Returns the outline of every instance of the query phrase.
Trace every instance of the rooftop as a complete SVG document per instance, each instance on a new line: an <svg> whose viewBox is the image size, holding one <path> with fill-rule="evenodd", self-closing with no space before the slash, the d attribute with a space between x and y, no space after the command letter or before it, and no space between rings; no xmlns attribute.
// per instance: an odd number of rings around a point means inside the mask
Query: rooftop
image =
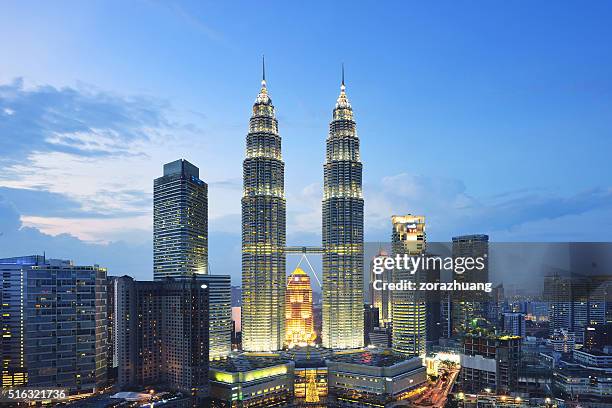
<svg viewBox="0 0 612 408"><path fill-rule="evenodd" d="M232 357L222 360L211 362L210 368L220 370L227 372L246 372L263 368L271 367L284 364L290 361L285 358L281 358L278 354L258 355L252 355L242 354L236 357Z"/></svg>
<svg viewBox="0 0 612 408"><path fill-rule="evenodd" d="M405 361L408 359L404 356L390 351L377 352L367 351L358 351L360 352L341 354L335 354L329 359L334 361L357 364L378 367L389 367Z"/></svg>

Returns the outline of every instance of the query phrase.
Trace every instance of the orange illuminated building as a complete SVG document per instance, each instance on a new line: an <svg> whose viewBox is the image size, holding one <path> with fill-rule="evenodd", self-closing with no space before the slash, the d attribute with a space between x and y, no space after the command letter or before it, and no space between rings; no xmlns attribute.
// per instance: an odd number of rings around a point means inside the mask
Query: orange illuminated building
<svg viewBox="0 0 612 408"><path fill-rule="evenodd" d="M287 279L286 300L285 312L286 320L286 328L285 343L287 347L313 345L316 338L313 321L312 290L309 276L298 266Z"/></svg>

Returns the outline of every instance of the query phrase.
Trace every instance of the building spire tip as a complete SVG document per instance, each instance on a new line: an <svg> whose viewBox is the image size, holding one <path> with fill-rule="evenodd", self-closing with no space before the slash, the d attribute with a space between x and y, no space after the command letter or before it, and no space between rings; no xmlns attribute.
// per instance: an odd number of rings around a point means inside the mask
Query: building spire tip
<svg viewBox="0 0 612 408"><path fill-rule="evenodd" d="M266 80L265 73L265 55L262 55L262 79L265 83Z"/></svg>

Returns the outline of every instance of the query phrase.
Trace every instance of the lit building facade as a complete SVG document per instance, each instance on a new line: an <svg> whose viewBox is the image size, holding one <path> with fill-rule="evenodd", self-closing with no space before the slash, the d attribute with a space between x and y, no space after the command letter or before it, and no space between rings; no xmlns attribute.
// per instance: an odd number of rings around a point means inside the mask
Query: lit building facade
<svg viewBox="0 0 612 408"><path fill-rule="evenodd" d="M425 295L420 291L400 290L393 293L392 308L393 329L392 334L392 347L394 351L410 356L424 356L426 348L426 334L427 330L426 319L427 312ZM425 216L404 215L406 216L392 216L392 249L393 255L402 255L419 256L424 254L426 249L425 222ZM394 277L393 282L399 282L403 280L417 283L426 279L426 271L417 271L413 273L408 270L397 270L393 271Z"/></svg>
<svg viewBox="0 0 612 408"><path fill-rule="evenodd" d="M457 236L452 238L452 257L455 258L467 257L484 259L484 268L480 270L475 269L470 271L466 271L462 274L454 273L452 278L461 283L464 282L489 282L488 260L489 240L488 235L482 234L473 234L469 235ZM474 319L486 317L488 305L491 300L488 294L481 292L477 292L464 291L451 293L451 326L453 334L457 334L465 331L469 322Z"/></svg>
<svg viewBox="0 0 612 408"><path fill-rule="evenodd" d="M76 266L71 261L47 259L43 256L28 256L26 257L0 259L0 268L3 277L2 300L2 385L25 385L36 387L54 387L67 388L71 394L95 392L106 385L107 374L106 369L107 357L106 338L107 334L106 317L106 269L96 266Z"/></svg>
<svg viewBox="0 0 612 408"><path fill-rule="evenodd" d="M291 348L298 345L300 346L313 345L316 338L316 334L314 330L312 299L312 290L310 278L302 269L297 267L288 278L286 293L285 310L286 308L286 345Z"/></svg>
<svg viewBox="0 0 612 408"><path fill-rule="evenodd" d="M281 138L278 132L278 123L275 117L275 109L268 94L264 73L261 89L256 99L250 120L246 143L246 157L243 163L242 234L242 346L245 351L270 351L282 349L285 339L285 318L286 260L285 256L286 236L286 202L284 192L284 164L281 153Z"/></svg>
<svg viewBox="0 0 612 408"><path fill-rule="evenodd" d="M209 274L202 276L198 276L198 281L207 285L209 292L209 358L212 360L227 357L231 351L232 337L232 319L231 296L231 277L228 275L215 275Z"/></svg>
<svg viewBox="0 0 612 408"><path fill-rule="evenodd" d="M152 281L134 281L129 275L114 279L115 335L114 355L118 365L118 378L117 385L121 388L162 384L169 388L184 391L195 395L206 396L208 391L207 385L209 362L209 289L207 284L195 279Z"/></svg>
<svg viewBox="0 0 612 408"><path fill-rule="evenodd" d="M424 386L427 380L426 368L423 366L421 358L417 357L406 359L405 356L387 352L377 353L367 351L356 353L335 355L326 361L328 369L328 406L375 407L382 407L393 406L396 401L404 399Z"/></svg>
<svg viewBox="0 0 612 408"><path fill-rule="evenodd" d="M214 408L273 407L280 407L291 406L294 394L294 362L281 359L274 355L270 354L266 357L251 356L245 354L237 357L213 362L210 371L210 395L211 399L210 406Z"/></svg>
<svg viewBox="0 0 612 408"><path fill-rule="evenodd" d="M322 262L323 275L322 290L322 343L325 347L338 349L362 347L364 342L363 329L363 271L364 203L362 193L362 164L360 159L359 140L351 106L347 97L343 78L340 93L334 110L327 142L324 170L324 195L322 205L322 245L323 249Z"/></svg>
<svg viewBox="0 0 612 408"><path fill-rule="evenodd" d="M164 175L154 181L154 218L153 225L154 279L191 277L193 275L208 273L208 185L199 178L199 168L185 160L178 160L164 165L163 169Z"/></svg>
<svg viewBox="0 0 612 408"><path fill-rule="evenodd" d="M391 310L392 306L391 297L391 292L385 284L392 283L392 271L387 269L379 274L374 273L374 269L373 265L374 259L372 259L370 266L370 283L369 287L370 293L370 305L377 309L379 314L379 323L381 327L387 327L391 322ZM375 257L384 257L388 256L387 252L382 249L380 249ZM380 282L375 284L375 280Z"/></svg>

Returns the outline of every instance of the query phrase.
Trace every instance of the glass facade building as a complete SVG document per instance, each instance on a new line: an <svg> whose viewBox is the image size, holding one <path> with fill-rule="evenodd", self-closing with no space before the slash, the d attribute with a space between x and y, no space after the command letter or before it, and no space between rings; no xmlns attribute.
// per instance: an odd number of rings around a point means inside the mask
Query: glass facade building
<svg viewBox="0 0 612 408"><path fill-rule="evenodd" d="M426 350L427 330L426 319L427 311L425 294L416 290L397 290L392 293L392 317L393 321L392 340L392 347L394 351L410 356L423 356ZM402 255L419 256L425 253L426 248L425 225L425 216L403 215L405 216L392 216L392 255ZM414 272L406 269L399 270L393 270L394 277L393 282L399 282L404 280L418 283L426 281L427 272L418 270Z"/></svg>
<svg viewBox="0 0 612 408"><path fill-rule="evenodd" d="M245 351L270 351L283 349L285 337L285 308L286 268L285 248L286 244L286 204L284 192L284 165L281 154L281 142L274 107L268 93L264 74L261 89L256 99L249 125L249 130L246 140L246 157L243 163L243 180L244 186L242 202L242 346Z"/></svg>
<svg viewBox="0 0 612 408"><path fill-rule="evenodd" d="M164 165L164 175L154 181L154 220L153 224L154 236L153 248L154 256L154 279L189 277L195 274L208 274L208 187L206 183L199 179L199 168L185 160L178 160Z"/></svg>
<svg viewBox="0 0 612 408"><path fill-rule="evenodd" d="M322 294L323 301L322 318L322 343L324 347L341 349L362 347L364 342L364 317L363 312L364 288L363 277L364 203L362 193L362 164L360 158L359 142L351 105L347 97L343 78L340 93L333 113L326 144L326 158L324 166L324 195L322 205L322 261L323 271Z"/></svg>

